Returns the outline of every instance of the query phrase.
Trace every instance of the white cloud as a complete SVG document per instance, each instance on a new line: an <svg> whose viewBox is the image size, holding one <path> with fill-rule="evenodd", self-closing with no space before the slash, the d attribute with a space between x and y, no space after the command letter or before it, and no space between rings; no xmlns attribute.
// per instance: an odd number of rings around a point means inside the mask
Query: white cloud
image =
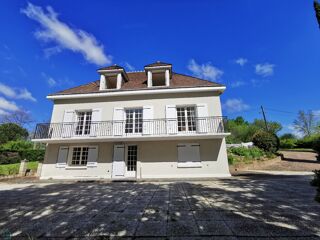
<svg viewBox="0 0 320 240"><path fill-rule="evenodd" d="M42 72L41 74L43 78L44 78L47 83L49 87L65 86L69 86L74 85L74 82L70 81L68 78L60 79L56 79L51 76L47 75L46 73Z"/></svg>
<svg viewBox="0 0 320 240"><path fill-rule="evenodd" d="M36 102L36 100L29 91L25 88L13 88L6 85L0 82L0 93L5 96L11 98L16 99L20 99L29 100L35 102Z"/></svg>
<svg viewBox="0 0 320 240"><path fill-rule="evenodd" d="M263 64L259 64L255 65L255 73L259 75L264 77L271 76L274 74L274 69L275 65L274 64L264 63Z"/></svg>
<svg viewBox="0 0 320 240"><path fill-rule="evenodd" d="M239 66L244 66L248 61L248 59L244 58L239 58L235 60L235 63L241 65Z"/></svg>
<svg viewBox="0 0 320 240"><path fill-rule="evenodd" d="M49 49L48 57L50 54L59 52L62 49L68 49L72 51L81 53L85 58L89 62L99 65L110 64L112 61L112 57L105 54L103 45L98 43L96 39L93 35L86 32L80 29L72 28L65 23L59 20L56 13L53 8L49 7L46 8L47 12L46 12L40 7L29 3L25 9L21 9L21 12L31 19L37 21L42 27L42 29L35 32L35 36L36 38L45 42L53 42L58 45ZM50 49L52 50L50 53Z"/></svg>
<svg viewBox="0 0 320 240"><path fill-rule="evenodd" d="M244 111L249 109L250 107L250 106L246 104L241 100L243 99L239 99L233 98L235 99L229 99L223 104L223 108L225 108L227 112L232 113Z"/></svg>
<svg viewBox="0 0 320 240"><path fill-rule="evenodd" d="M240 87L247 84L245 83L247 82L241 81L237 81L233 82L229 85L233 88L235 88Z"/></svg>
<svg viewBox="0 0 320 240"><path fill-rule="evenodd" d="M188 66L187 66L190 71L197 77L213 81L217 81L223 74L223 71L214 66L209 62L204 64L199 64L193 59L192 58L189 62Z"/></svg>
<svg viewBox="0 0 320 240"><path fill-rule="evenodd" d="M16 104L15 102L9 101L2 97L0 97L0 109L2 114L4 114L8 111L15 111L19 110L19 108Z"/></svg>
<svg viewBox="0 0 320 240"><path fill-rule="evenodd" d="M127 70L132 71L136 70L134 69L136 68L127 62L124 63L126 69L127 67Z"/></svg>

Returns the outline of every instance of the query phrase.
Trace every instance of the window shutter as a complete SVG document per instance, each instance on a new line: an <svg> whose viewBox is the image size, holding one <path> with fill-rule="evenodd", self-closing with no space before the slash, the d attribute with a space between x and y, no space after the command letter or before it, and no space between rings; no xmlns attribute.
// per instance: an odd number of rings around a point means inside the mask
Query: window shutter
<svg viewBox="0 0 320 240"><path fill-rule="evenodd" d="M120 136L124 134L125 127L124 114L124 108L115 107L114 109L113 118L113 135L118 136Z"/></svg>
<svg viewBox="0 0 320 240"><path fill-rule="evenodd" d="M174 105L166 105L166 117L167 133L170 134L177 134L177 113L176 106Z"/></svg>
<svg viewBox="0 0 320 240"><path fill-rule="evenodd" d="M98 154L98 146L90 146L88 150L88 156L87 167L95 167L97 166Z"/></svg>
<svg viewBox="0 0 320 240"><path fill-rule="evenodd" d="M74 127L73 129L74 123L74 119L75 111L73 110L65 110L64 114L62 130L62 137L65 138L70 138L73 134L73 133Z"/></svg>
<svg viewBox="0 0 320 240"><path fill-rule="evenodd" d="M209 125L208 112L208 108L206 103L200 103L202 104L197 104L197 131L200 133L207 133L209 130Z"/></svg>
<svg viewBox="0 0 320 240"><path fill-rule="evenodd" d="M189 159L187 159L191 162L200 162L200 145L198 144L190 144L189 147L188 151Z"/></svg>
<svg viewBox="0 0 320 240"><path fill-rule="evenodd" d="M144 106L143 109L143 134L153 134L154 128L153 111L153 106Z"/></svg>
<svg viewBox="0 0 320 240"><path fill-rule="evenodd" d="M69 147L65 146L60 146L58 154L58 157L56 165L57 168L65 168L66 166L68 157Z"/></svg>
<svg viewBox="0 0 320 240"><path fill-rule="evenodd" d="M178 151L178 162L187 162L188 160L187 149L187 145L185 144L179 144L177 145Z"/></svg>
<svg viewBox="0 0 320 240"><path fill-rule="evenodd" d="M122 144L116 144L118 145L114 145L113 159L112 168L112 175L113 177L124 176L125 174L125 153L125 146Z"/></svg>
<svg viewBox="0 0 320 240"><path fill-rule="evenodd" d="M90 136L95 136L99 135L100 128L98 127L101 126L101 108L95 108L97 109L92 109L92 115L90 131Z"/></svg>

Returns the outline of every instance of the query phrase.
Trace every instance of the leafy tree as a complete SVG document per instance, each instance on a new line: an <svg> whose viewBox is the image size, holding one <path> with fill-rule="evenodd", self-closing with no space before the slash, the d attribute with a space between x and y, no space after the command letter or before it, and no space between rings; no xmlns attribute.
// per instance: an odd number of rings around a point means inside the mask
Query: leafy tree
<svg viewBox="0 0 320 240"><path fill-rule="evenodd" d="M314 8L316 15L319 26L320 29L320 5L318 1L314 1Z"/></svg>
<svg viewBox="0 0 320 240"><path fill-rule="evenodd" d="M26 139L28 136L28 131L24 128L14 123L6 123L0 125L0 144L3 144L8 142L22 139Z"/></svg>
<svg viewBox="0 0 320 240"><path fill-rule="evenodd" d="M267 123L268 127L268 130L272 133L276 134L277 133L282 129L282 125L278 122L272 121L268 121ZM264 129L265 131L265 125L264 120L260 119L255 119L253 123L253 125L260 129Z"/></svg>
<svg viewBox="0 0 320 240"><path fill-rule="evenodd" d="M253 141L254 145L267 152L275 153L279 148L280 144L280 142L276 134L262 130L260 130L256 132L253 137Z"/></svg>
<svg viewBox="0 0 320 240"><path fill-rule="evenodd" d="M295 129L305 136L311 136L316 130L316 121L314 115L312 111L310 111L307 113L303 111L300 111L299 110L297 119L295 119L293 123Z"/></svg>
<svg viewBox="0 0 320 240"><path fill-rule="evenodd" d="M292 139L296 139L296 136L294 134L290 133L286 133L284 134L279 138L282 140Z"/></svg>

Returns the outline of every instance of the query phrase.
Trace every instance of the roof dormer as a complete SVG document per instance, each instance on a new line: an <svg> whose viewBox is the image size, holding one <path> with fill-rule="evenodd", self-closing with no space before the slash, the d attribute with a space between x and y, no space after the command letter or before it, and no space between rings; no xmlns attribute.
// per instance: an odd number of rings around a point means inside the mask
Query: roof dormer
<svg viewBox="0 0 320 240"><path fill-rule="evenodd" d="M105 67L98 69L98 73L100 74L100 90L115 89L120 89L123 83L123 82L127 82L129 80L124 68L115 64L111 66Z"/></svg>
<svg viewBox="0 0 320 240"><path fill-rule="evenodd" d="M170 86L170 82L172 75L172 64L165 63L163 62L157 61L157 62L150 64L146 65L144 68L146 73L148 77L148 79L147 83L148 87L166 86Z"/></svg>

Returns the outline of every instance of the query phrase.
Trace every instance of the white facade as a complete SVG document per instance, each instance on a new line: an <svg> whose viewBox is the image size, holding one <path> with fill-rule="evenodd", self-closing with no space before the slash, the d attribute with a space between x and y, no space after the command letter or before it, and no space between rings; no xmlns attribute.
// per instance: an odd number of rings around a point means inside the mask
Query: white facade
<svg viewBox="0 0 320 240"><path fill-rule="evenodd" d="M41 175L41 179L72 179L76 178L115 179L131 178L140 179L225 177L230 176L228 167L225 138L229 134L224 132L220 99L221 89L210 87L201 89L194 87L187 90L167 91L172 89L141 90L142 94L137 94L138 91L117 91L96 93L52 96L54 103L50 124L37 126L35 137L33 141L47 143L46 153ZM170 83L170 71L165 68L164 83L167 87ZM152 85L152 77L148 71L147 76L148 84ZM107 79L102 77L103 89L108 86ZM118 73L116 88L120 89L121 81Z"/></svg>

